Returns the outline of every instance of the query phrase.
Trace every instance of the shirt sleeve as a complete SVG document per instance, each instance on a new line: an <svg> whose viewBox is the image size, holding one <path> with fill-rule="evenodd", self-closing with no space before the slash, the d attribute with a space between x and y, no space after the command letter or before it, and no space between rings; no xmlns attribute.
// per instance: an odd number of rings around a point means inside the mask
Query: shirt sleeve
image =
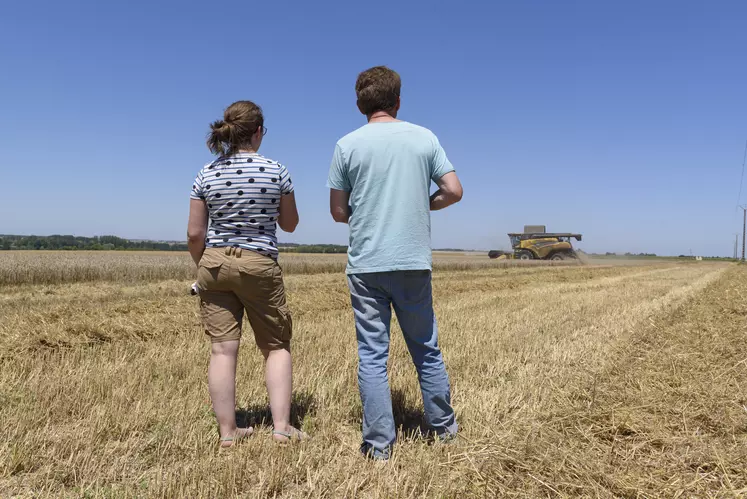
<svg viewBox="0 0 747 499"><path fill-rule="evenodd" d="M281 195L286 195L292 193L294 190L294 186L291 179L290 174L286 167L284 165L280 165L280 174L279 178L280 182L280 187Z"/></svg>
<svg viewBox="0 0 747 499"><path fill-rule="evenodd" d="M437 138L434 135L434 150L431 165L431 179L435 182L446 174L455 171L453 166L448 159L445 152Z"/></svg>
<svg viewBox="0 0 747 499"><path fill-rule="evenodd" d="M201 169L193 183L192 190L190 194L191 199L201 200L205 200L204 185L203 176L203 172Z"/></svg>
<svg viewBox="0 0 747 499"><path fill-rule="evenodd" d="M342 150L337 143L334 153L329 172L327 186L332 189L344 191L348 192L352 190L347 173L348 169Z"/></svg>

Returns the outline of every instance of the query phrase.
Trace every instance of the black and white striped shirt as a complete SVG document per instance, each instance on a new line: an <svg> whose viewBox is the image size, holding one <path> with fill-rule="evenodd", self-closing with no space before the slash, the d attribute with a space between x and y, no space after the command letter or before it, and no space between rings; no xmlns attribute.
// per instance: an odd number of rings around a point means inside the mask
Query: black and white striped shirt
<svg viewBox="0 0 747 499"><path fill-rule="evenodd" d="M278 255L276 233L280 196L292 193L294 188L288 171L285 166L255 153L237 153L237 154L220 158L204 166L195 179L190 198L203 200L207 203L210 221L206 241L207 247L235 246L251 250L275 259Z"/></svg>

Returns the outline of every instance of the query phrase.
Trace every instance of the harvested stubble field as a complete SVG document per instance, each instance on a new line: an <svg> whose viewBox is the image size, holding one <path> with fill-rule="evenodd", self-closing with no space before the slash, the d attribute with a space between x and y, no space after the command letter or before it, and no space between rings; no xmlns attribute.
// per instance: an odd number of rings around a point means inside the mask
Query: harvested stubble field
<svg viewBox="0 0 747 499"><path fill-rule="evenodd" d="M269 420L260 357L249 338L239 357L237 418L259 426L255 436L239 448L220 453L206 386L208 347L199 326L195 299L185 293L192 269L161 254L127 254L124 265L119 254L29 254L0 254L3 282L0 292L0 496L331 497L656 496L730 496L747 494L747 268L734 265L656 263L645 266L490 267L472 259L451 255L452 262L439 261L433 278L442 345L453 387L453 400L461 427L460 437L453 445L433 444L418 437L423 413L415 374L398 329L394 329L389 372L400 435L393 460L385 464L367 462L358 455L361 411L356 384L356 348L350 307L338 256L284 256L290 305L294 315L294 416L313 439L287 448L273 445L264 422ZM129 272L134 259L142 259L142 268ZM66 265L80 269L80 283ZM312 264L326 269L311 273Z"/></svg>

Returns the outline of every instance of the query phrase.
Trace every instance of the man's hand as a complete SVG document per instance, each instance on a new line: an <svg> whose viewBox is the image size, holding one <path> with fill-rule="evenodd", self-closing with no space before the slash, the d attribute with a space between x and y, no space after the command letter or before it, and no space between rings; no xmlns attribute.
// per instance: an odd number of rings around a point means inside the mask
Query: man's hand
<svg viewBox="0 0 747 499"><path fill-rule="evenodd" d="M434 211L443 209L460 201L463 195L463 189L460 181L455 172L452 171L442 176L436 183L439 189L430 196L430 209Z"/></svg>

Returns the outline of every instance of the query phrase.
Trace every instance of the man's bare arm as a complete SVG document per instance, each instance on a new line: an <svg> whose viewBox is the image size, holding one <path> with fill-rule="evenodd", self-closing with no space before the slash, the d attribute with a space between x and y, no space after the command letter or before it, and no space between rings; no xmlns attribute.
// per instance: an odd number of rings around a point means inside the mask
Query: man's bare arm
<svg viewBox="0 0 747 499"><path fill-rule="evenodd" d="M452 171L444 175L435 182L439 189L430 196L430 209L434 211L443 209L460 201L463 195L463 189L460 181L455 172Z"/></svg>
<svg viewBox="0 0 747 499"><path fill-rule="evenodd" d="M330 189L330 212L335 222L342 223L348 223L350 217L349 198L351 193L335 189Z"/></svg>

